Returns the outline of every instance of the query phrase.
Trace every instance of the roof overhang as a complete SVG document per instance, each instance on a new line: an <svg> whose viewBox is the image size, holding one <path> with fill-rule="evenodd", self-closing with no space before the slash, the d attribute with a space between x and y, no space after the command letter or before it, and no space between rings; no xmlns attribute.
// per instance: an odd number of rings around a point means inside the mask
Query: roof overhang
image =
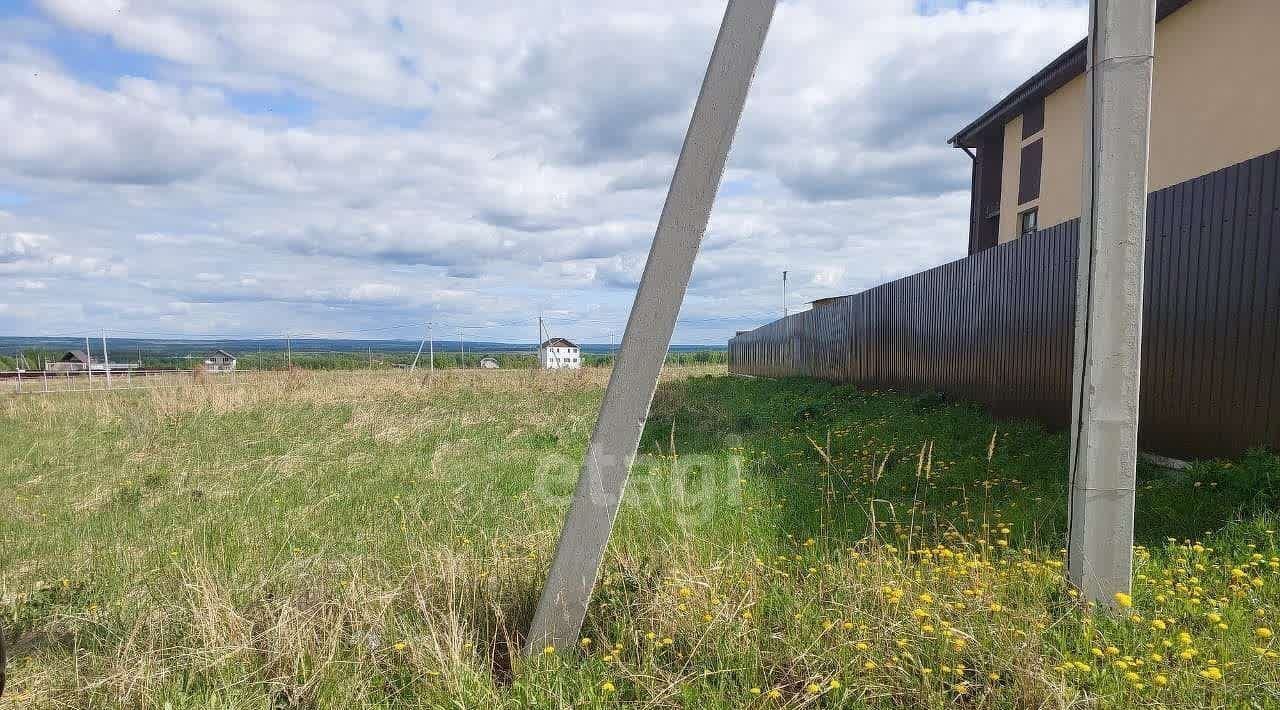
<svg viewBox="0 0 1280 710"><path fill-rule="evenodd" d="M956 147L975 148L983 135L995 127L1000 127L1016 116L1022 113L1027 103L1049 95L1085 71L1088 51L1087 38L1081 40L1051 62L951 138L948 143ZM1190 0L1157 0L1157 22L1192 1Z"/></svg>

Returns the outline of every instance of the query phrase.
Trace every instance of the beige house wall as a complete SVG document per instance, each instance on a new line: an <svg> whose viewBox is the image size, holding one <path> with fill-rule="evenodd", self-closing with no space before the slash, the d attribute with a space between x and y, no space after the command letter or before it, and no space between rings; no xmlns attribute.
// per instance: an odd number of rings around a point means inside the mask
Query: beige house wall
<svg viewBox="0 0 1280 710"><path fill-rule="evenodd" d="M1149 189L1161 189L1280 148L1280 0L1195 0L1157 24L1150 142ZM1080 75L1046 98L1039 224L1042 229L1079 216L1083 146L1084 77ZM1017 213L1038 203L1016 204L1021 125L1021 116L1006 124L999 235L1000 243L1016 238Z"/></svg>
<svg viewBox="0 0 1280 710"><path fill-rule="evenodd" d="M1083 112L1086 99L1084 78L1081 74L1045 99L1045 142L1041 184L1040 226L1045 227L1056 225L1079 216L1082 190L1082 162L1084 138Z"/></svg>
<svg viewBox="0 0 1280 710"><path fill-rule="evenodd" d="M1005 125L1004 134L1002 173L1001 178L1001 198L999 208L998 243L1004 243L1016 237L1017 189L1020 166L1021 149L1022 117L1018 116Z"/></svg>

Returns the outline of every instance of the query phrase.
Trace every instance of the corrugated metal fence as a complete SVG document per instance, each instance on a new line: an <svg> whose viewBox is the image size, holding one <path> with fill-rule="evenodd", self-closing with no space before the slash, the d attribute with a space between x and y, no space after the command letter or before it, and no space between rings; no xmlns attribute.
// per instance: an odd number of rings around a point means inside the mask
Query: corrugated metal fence
<svg viewBox="0 0 1280 710"><path fill-rule="evenodd" d="M1035 418L1052 427L1065 427L1069 420L1078 221L1071 221L1001 246L856 294L826 301L809 310L741 334L729 341L730 372L769 377L805 375L870 387L915 391L934 390L988 406L997 416ZM1144 449L1181 456L1234 455L1253 445L1280 449L1280 186L1279 151L1152 193L1148 206L1140 440Z"/></svg>

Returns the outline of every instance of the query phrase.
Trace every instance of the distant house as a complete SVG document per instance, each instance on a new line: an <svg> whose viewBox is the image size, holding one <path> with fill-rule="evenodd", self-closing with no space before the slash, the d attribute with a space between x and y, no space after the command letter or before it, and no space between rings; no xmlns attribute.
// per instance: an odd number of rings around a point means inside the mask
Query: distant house
<svg viewBox="0 0 1280 710"><path fill-rule="evenodd" d="M76 373L80 372L105 373L108 369L113 372L127 372L139 368L139 363L131 363L113 362L105 363L100 360L96 361L84 351L78 350L71 350L65 352L58 360L45 362L45 371L52 373Z"/></svg>
<svg viewBox="0 0 1280 710"><path fill-rule="evenodd" d="M45 363L45 371L53 373L86 372L91 364L91 358L84 351L76 350L67 351L56 361L52 360Z"/></svg>
<svg viewBox="0 0 1280 710"><path fill-rule="evenodd" d="M491 357L485 357L480 360L479 365L481 369L500 369L500 365L497 360Z"/></svg>
<svg viewBox="0 0 1280 710"><path fill-rule="evenodd" d="M218 349L209 354L203 362L203 368L205 372L212 373L227 373L235 371L237 361L236 357L224 350Z"/></svg>
<svg viewBox="0 0 1280 710"><path fill-rule="evenodd" d="M539 364L542 369L577 369L581 367L581 348L567 339L556 337L547 340L540 345L538 353Z"/></svg>

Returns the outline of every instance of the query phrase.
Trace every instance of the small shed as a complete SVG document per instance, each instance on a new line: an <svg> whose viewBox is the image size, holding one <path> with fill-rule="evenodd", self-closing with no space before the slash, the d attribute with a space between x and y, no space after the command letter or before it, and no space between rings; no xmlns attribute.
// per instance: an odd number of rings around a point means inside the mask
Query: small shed
<svg viewBox="0 0 1280 710"><path fill-rule="evenodd" d="M479 365L481 369L500 369L500 365L497 360L491 357L485 357L480 360Z"/></svg>
<svg viewBox="0 0 1280 710"><path fill-rule="evenodd" d="M45 371L54 373L75 372L84 372L88 370L91 364L91 358L85 351L77 350L69 350L56 360L50 360L45 363Z"/></svg>
<svg viewBox="0 0 1280 710"><path fill-rule="evenodd" d="M208 355L203 362L203 368L206 373L229 373L235 371L237 360L235 356L222 349L217 349Z"/></svg>

